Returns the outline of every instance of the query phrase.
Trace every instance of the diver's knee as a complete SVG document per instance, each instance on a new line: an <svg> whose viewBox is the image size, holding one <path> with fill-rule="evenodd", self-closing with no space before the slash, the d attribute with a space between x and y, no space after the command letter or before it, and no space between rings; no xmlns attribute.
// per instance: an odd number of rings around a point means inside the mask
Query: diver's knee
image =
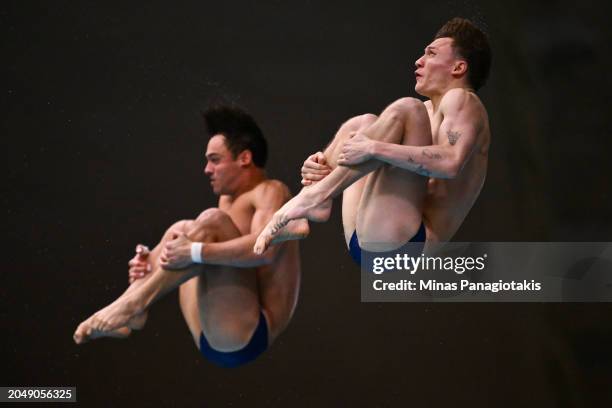
<svg viewBox="0 0 612 408"><path fill-rule="evenodd" d="M358 115L351 118L344 122L341 128L345 132L338 132L344 134L359 131L373 123L377 118L375 114L365 113L367 114Z"/></svg>
<svg viewBox="0 0 612 408"><path fill-rule="evenodd" d="M420 115L424 114L427 115L427 111L423 102L417 98L409 97L405 97L396 101L386 108L382 115L381 115L390 120L396 121L405 122L409 119L411 115Z"/></svg>
<svg viewBox="0 0 612 408"><path fill-rule="evenodd" d="M184 232L186 232L193 224L193 220L184 219L186 220L181 220L176 222L167 229L166 234L178 234Z"/></svg>
<svg viewBox="0 0 612 408"><path fill-rule="evenodd" d="M200 214L194 222L196 227L205 228L213 228L219 226L221 223L226 221L229 217L225 212L217 208L212 207L205 210Z"/></svg>
<svg viewBox="0 0 612 408"><path fill-rule="evenodd" d="M361 121L361 127L362 129L374 123L378 118L378 116L374 114L369 113L365 113L367 114L364 114L359 117Z"/></svg>

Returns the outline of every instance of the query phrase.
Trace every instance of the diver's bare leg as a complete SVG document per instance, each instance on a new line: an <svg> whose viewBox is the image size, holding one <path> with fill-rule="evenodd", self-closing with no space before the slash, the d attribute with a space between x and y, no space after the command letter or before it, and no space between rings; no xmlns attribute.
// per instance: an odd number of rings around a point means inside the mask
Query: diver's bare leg
<svg viewBox="0 0 612 408"><path fill-rule="evenodd" d="M385 165L369 175L363 193L357 213L356 230L360 246L366 250L375 251L386 251L400 247L416 234L421 224L428 178L407 170L397 167ZM424 104L416 99L404 98L394 103L387 108L403 123L404 129L401 144L413 146L426 146L432 144L432 140L429 117ZM369 128L363 132L368 135Z"/></svg>
<svg viewBox="0 0 612 408"><path fill-rule="evenodd" d="M341 126L330 143L325 150L324 154L327 162L333 169L337 167L337 159L343 143L351 137L355 132L363 130L373 124L377 118L374 114L364 114L350 119ZM343 220L347 219L349 227L355 223L357 209L362 191L365 184L365 180L358 182L347 188L343 197ZM281 225L276 225L278 221L278 216L288 204L294 201L299 195L291 200L275 214L276 220L274 217L260 235L253 250L257 253L262 253L270 244L275 242L279 239L278 237L284 235L284 227ZM309 212L305 218L312 221L323 222L328 219L331 211L331 199L325 201L320 205ZM331 176L333 172L321 181L310 186L303 188L300 193L301 194L308 190L313 189L315 184L318 185L324 182ZM348 227L345 224L345 235Z"/></svg>
<svg viewBox="0 0 612 408"><path fill-rule="evenodd" d="M181 270L165 270L159 265L158 261L162 246L158 246L151 254L153 272L139 283L134 282L128 290L114 302L97 312L79 326L74 336L76 343L85 342L90 337L100 337L105 333L112 332L119 328L130 325L132 319L142 313L156 300L177 287L184 282L201 273L202 265L193 265ZM205 228L195 228L192 222L185 222L183 226L188 237L194 241L209 242L215 239L215 231L211 231ZM202 213L194 223L206 223L219 210L211 209ZM170 228L170 235L177 230ZM192 234L191 230L198 232Z"/></svg>
<svg viewBox="0 0 612 408"><path fill-rule="evenodd" d="M129 336L132 329L141 330L144 326L147 319L148 311L145 310L131 318L126 326L110 331L100 331L94 330L91 324L91 320L92 316L81 323L77 328L73 336L75 341L80 344L89 340L102 337L124 338ZM167 229L159 243L154 249L143 255L149 260L152 270L157 267L158 259L165 243L177 234L183 232L188 225L193 221L191 220L182 220L177 222ZM124 296L132 292L144 284L150 278L151 272L143 277L132 282L126 290L121 296ZM143 248L140 245L135 249L142 252Z"/></svg>
<svg viewBox="0 0 612 408"><path fill-rule="evenodd" d="M330 206L328 201L359 179L382 166L382 162L375 160L370 160L358 165L352 166L338 166L327 176L322 180L314 185L303 188L299 194L287 203L276 213L260 235L255 248L255 252L260 253L264 251L268 244L281 227L292 219L305 218L314 221L326 220L323 215L329 216ZM388 106L374 123L362 132L371 139L392 143L403 143L408 121L412 121L412 113L415 111L421 124L422 113L427 114L422 102L412 98L403 98ZM334 163L337 159L340 149L336 147L328 161ZM431 131L428 120L425 128L418 133L428 134L431 141Z"/></svg>

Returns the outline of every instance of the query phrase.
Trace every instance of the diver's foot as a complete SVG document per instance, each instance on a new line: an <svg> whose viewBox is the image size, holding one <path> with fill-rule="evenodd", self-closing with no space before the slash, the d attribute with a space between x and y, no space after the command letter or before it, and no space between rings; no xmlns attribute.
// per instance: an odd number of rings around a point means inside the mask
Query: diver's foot
<svg viewBox="0 0 612 408"><path fill-rule="evenodd" d="M76 344L82 344L92 340L104 337L117 338L121 339L126 338L131 334L131 329L127 327L122 327L114 330L108 331L103 331L95 330L91 325L90 318L80 324L73 335L73 338Z"/></svg>
<svg viewBox="0 0 612 408"><path fill-rule="evenodd" d="M285 227L280 229L276 235L274 235L269 245L277 244L283 242L293 240L298 240L306 238L309 234L310 230L308 222L306 219L298 219L290 221Z"/></svg>
<svg viewBox="0 0 612 408"><path fill-rule="evenodd" d="M331 199L318 203L312 199L303 191L288 202L274 214L272 218L260 234L254 247L254 251L257 255L263 253L268 247L281 234L282 230L290 221L302 218L316 222L324 222L328 220L331 213L332 203ZM284 239L279 238L280 241L291 239L292 231L288 230ZM297 234L295 239L303 238L302 234Z"/></svg>
<svg viewBox="0 0 612 408"><path fill-rule="evenodd" d="M84 326L85 331L77 329L75 336L79 334L81 338L83 334L92 333L99 337L103 336L107 333L123 327L129 327L131 320L144 312L144 308L139 306L140 302L137 302L134 297L129 295L120 297L112 303L94 314L78 327ZM136 319L136 327L139 323L143 324L142 317L141 320Z"/></svg>

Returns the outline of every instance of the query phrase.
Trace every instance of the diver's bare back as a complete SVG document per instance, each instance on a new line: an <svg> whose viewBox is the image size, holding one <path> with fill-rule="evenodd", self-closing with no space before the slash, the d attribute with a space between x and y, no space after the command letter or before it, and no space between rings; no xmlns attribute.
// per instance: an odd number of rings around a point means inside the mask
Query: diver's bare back
<svg viewBox="0 0 612 408"><path fill-rule="evenodd" d="M449 241L457 231L478 197L484 183L487 171L488 153L490 141L490 131L487 112L480 100L474 93L470 92L467 104L474 121L474 127L478 129L475 143L472 153L461 171L453 179L429 178L423 216L428 229L427 236L429 241ZM439 130L444 117L441 109L434 113L431 101L426 101L425 105L429 115L432 132L432 140L434 145L445 145L454 144L461 135L457 133L440 134Z"/></svg>

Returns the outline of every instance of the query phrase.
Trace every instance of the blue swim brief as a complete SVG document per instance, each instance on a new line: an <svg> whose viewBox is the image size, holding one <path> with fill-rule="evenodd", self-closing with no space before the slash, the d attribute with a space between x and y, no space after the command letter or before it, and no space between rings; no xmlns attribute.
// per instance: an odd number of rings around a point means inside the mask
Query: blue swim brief
<svg viewBox="0 0 612 408"><path fill-rule="evenodd" d="M422 252L426 238L426 230L423 222L421 222L419 229L415 235L405 244L399 248L391 251L379 252L372 252L361 249L358 239L356 229L353 233L349 244L349 251L352 258L360 267L362 263L362 259L371 259L374 257L379 257L392 256L398 253L407 253L412 256L420 256ZM420 245L408 245L412 243L423 243Z"/></svg>
<svg viewBox="0 0 612 408"><path fill-rule="evenodd" d="M213 349L208 342L203 332L200 334L200 351L202 355L212 362L222 367L232 368L240 366L254 360L268 348L268 328L266 318L261 311L258 325L253 334L248 344L240 350L229 352L223 352Z"/></svg>

